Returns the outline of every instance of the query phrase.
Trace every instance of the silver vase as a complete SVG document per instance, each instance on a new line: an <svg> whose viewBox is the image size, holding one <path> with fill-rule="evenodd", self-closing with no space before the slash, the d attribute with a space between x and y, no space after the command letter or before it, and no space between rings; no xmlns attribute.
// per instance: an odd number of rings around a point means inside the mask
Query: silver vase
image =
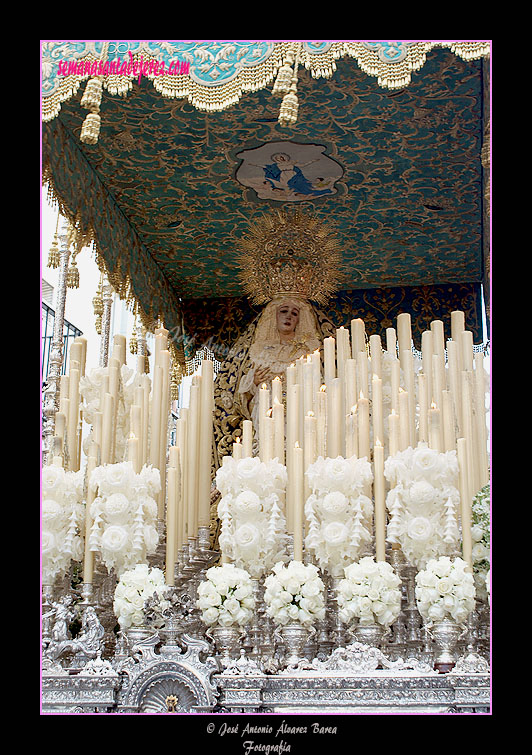
<svg viewBox="0 0 532 755"><path fill-rule="evenodd" d="M240 627L236 626L212 626L205 632L206 636L213 640L219 655L222 665L225 667L229 666L236 656L239 649L240 639L244 637L244 633Z"/></svg>
<svg viewBox="0 0 532 755"><path fill-rule="evenodd" d="M351 629L350 632L356 641L369 646L379 648L380 646L386 630L379 623L375 623L371 624L358 624Z"/></svg>
<svg viewBox="0 0 532 755"><path fill-rule="evenodd" d="M455 650L457 643L463 632L460 626L450 619L445 619L434 623L426 629L434 641L436 647L434 655L434 669L442 673L447 673L454 667L456 660Z"/></svg>
<svg viewBox="0 0 532 755"><path fill-rule="evenodd" d="M157 632L157 631L149 627L142 625L144 626L132 626L125 630L125 634L131 647L146 640L151 637Z"/></svg>
<svg viewBox="0 0 532 755"><path fill-rule="evenodd" d="M285 649L285 656L284 661L286 666L297 666L300 661L304 659L304 648L311 634L311 630L298 622L294 622L283 626L277 629L275 635L281 638ZM316 630L312 630L313 635Z"/></svg>

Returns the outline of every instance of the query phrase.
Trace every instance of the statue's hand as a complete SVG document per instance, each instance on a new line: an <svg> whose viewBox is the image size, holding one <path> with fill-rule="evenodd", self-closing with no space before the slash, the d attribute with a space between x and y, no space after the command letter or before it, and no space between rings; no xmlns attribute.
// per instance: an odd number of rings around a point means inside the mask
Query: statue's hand
<svg viewBox="0 0 532 755"><path fill-rule="evenodd" d="M271 379L272 375L268 367L263 367L255 370L254 378L254 382L256 386L267 381Z"/></svg>

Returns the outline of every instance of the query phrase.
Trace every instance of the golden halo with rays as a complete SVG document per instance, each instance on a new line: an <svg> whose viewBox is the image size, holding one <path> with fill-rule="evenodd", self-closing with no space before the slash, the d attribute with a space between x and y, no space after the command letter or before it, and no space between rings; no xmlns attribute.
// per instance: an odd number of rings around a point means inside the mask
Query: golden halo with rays
<svg viewBox="0 0 532 755"><path fill-rule="evenodd" d="M292 211L278 210L253 223L248 234L243 237L239 245L241 252L237 259L240 269L239 276L246 294L254 304L261 305L280 296L294 296L323 305L340 286L343 275L340 244L332 229L313 214L296 209Z"/></svg>

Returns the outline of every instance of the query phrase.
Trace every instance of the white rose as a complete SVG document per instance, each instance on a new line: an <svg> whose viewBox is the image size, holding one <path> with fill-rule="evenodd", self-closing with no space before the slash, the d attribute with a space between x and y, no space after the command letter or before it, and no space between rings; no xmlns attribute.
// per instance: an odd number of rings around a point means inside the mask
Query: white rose
<svg viewBox="0 0 532 755"><path fill-rule="evenodd" d="M321 508L325 513L334 515L342 513L346 510L347 502L346 496L342 492L336 491L327 494L321 502Z"/></svg>
<svg viewBox="0 0 532 755"><path fill-rule="evenodd" d="M147 553L154 553L158 544L159 540L159 536L157 531L154 527L150 525L146 525L143 529L143 535Z"/></svg>
<svg viewBox="0 0 532 755"><path fill-rule="evenodd" d="M310 597L314 597L318 596L321 592L321 584L319 580L315 579L309 581L302 585L301 592L302 595L307 598Z"/></svg>
<svg viewBox="0 0 532 755"><path fill-rule="evenodd" d="M240 493L236 498L234 502L234 506L237 511L241 513L251 513L260 512L262 508L261 501L258 495L252 491L246 490Z"/></svg>
<svg viewBox="0 0 532 755"><path fill-rule="evenodd" d="M105 516L111 521L117 523L125 523L129 510L129 500L123 493L112 493L106 500L104 506Z"/></svg>
<svg viewBox="0 0 532 755"><path fill-rule="evenodd" d="M436 501L438 494L436 489L430 483L425 480L416 480L410 487L409 491L411 504L420 506L433 503Z"/></svg>
<svg viewBox="0 0 532 755"><path fill-rule="evenodd" d="M341 522L331 522L322 528L322 534L325 542L331 545L339 545L345 542L349 535L349 530L347 526Z"/></svg>
<svg viewBox="0 0 532 755"><path fill-rule="evenodd" d="M438 451L425 447L420 447L414 450L412 464L414 473L418 473L426 477L435 475L439 470L440 466L439 455Z"/></svg>
<svg viewBox="0 0 532 755"><path fill-rule="evenodd" d="M202 619L205 623L210 625L215 622L218 618L219 613L217 609L213 607L209 607L202 611Z"/></svg>
<svg viewBox="0 0 532 755"><path fill-rule="evenodd" d="M64 468L53 465L43 467L42 472L42 478L41 476L43 494L45 493L49 494L53 492L59 492L64 481Z"/></svg>
<svg viewBox="0 0 532 755"><path fill-rule="evenodd" d="M56 501L52 499L45 499L42 504L42 519L43 523L50 525L60 520L63 513L63 509L61 505Z"/></svg>
<svg viewBox="0 0 532 755"><path fill-rule="evenodd" d="M424 541L430 538L433 533L433 527L430 521L424 517L415 517L410 520L407 526L407 533L410 538L416 541Z"/></svg>
<svg viewBox="0 0 532 755"><path fill-rule="evenodd" d="M428 607L427 612L428 618L434 621L441 621L446 617L446 612L442 604L438 603L433 603Z"/></svg>
<svg viewBox="0 0 532 755"><path fill-rule="evenodd" d="M47 530L43 530L41 538L42 548L42 555L49 555L53 551L56 546L56 537L54 533Z"/></svg>
<svg viewBox="0 0 532 755"><path fill-rule="evenodd" d="M128 543L128 533L125 528L117 525L112 525L106 528L102 536L101 544L103 548L114 553L121 551L125 548Z"/></svg>
<svg viewBox="0 0 532 755"><path fill-rule="evenodd" d="M260 536L258 529L254 525L248 524L244 524L237 528L234 535L235 541L240 548L250 549L258 544Z"/></svg>

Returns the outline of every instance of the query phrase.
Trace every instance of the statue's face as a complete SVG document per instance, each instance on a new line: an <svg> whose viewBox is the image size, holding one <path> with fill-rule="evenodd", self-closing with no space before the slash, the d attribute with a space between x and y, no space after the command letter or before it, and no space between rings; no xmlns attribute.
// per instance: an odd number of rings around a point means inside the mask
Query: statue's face
<svg viewBox="0 0 532 755"><path fill-rule="evenodd" d="M299 321L299 309L296 305L288 303L282 303L277 310L277 326L280 333L287 335L295 332L295 329Z"/></svg>

